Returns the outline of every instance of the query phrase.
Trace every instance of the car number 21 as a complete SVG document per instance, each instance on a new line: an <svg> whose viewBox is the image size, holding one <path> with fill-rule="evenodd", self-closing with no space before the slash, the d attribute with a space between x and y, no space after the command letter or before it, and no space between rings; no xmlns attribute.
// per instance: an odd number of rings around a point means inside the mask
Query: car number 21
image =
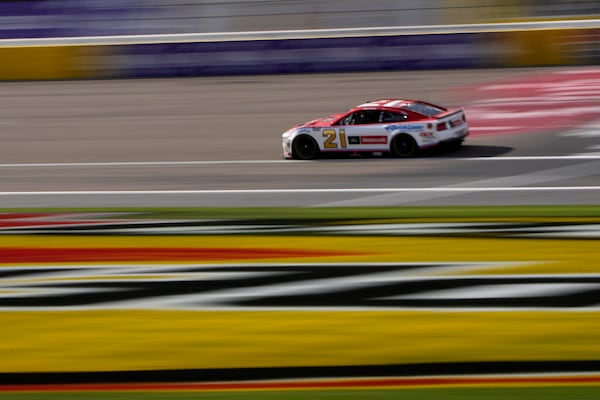
<svg viewBox="0 0 600 400"><path fill-rule="evenodd" d="M324 129L322 132L323 137L325 138L324 147L329 149L346 148L347 144L346 138L345 129L339 129L339 145L338 142L338 134L335 129Z"/></svg>

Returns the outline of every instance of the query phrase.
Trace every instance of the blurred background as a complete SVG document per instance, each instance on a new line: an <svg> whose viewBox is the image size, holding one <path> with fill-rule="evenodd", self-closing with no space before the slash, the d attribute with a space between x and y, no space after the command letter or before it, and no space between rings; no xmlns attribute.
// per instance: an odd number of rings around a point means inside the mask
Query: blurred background
<svg viewBox="0 0 600 400"><path fill-rule="evenodd" d="M0 3L0 38L52 37L192 33L253 31L258 30L319 29L368 27L434 25L501 22L512 22L559 19L595 18L600 15L600 2L596 0L372 0L207 0L5 0Z"/></svg>
<svg viewBox="0 0 600 400"><path fill-rule="evenodd" d="M600 0L0 0L0 79L2 86L0 114L0 180L4 193L2 207L82 207L199 205L201 198L219 205L281 205L275 192L287 190L308 208L328 206L475 204L596 204L598 174L597 133L600 129L600 70L594 68L524 77L506 72L513 67L596 65L600 62ZM524 312L377 313L361 310L354 314L295 311L276 315L270 312L212 313L157 310L150 301L131 313L108 309L18 312L0 310L6 328L4 372L95 371L274 366L507 361L573 363L575 370L587 360L599 364L598 307ZM193 229L168 239L134 234L127 214L112 213L112 218L126 218L120 234L50 235L4 235L0 249L26 258L45 253L83 254L82 272L89 254L105 254L112 263L162 263L166 271L177 260L145 258L164 249L166 255L201 250L198 262L239 263L247 250L284 254L284 249L318 249L331 256L273 256L264 262L355 262L361 251L368 262L401 262L401 273L426 266L438 271L446 263L464 278L474 265L490 266L484 274L579 274L592 282L567 281L557 292L597 291L598 247L591 239L574 240L576 232L597 233L598 215L587 226L577 226L588 214L577 214L575 220L533 219L539 225L525 226L522 217L507 220L498 239L489 235L499 221L473 218L468 208L464 222L452 213L438 221L455 223L438 237L340 238L277 236L193 236ZM410 163L280 163L281 133L293 125L370 99L399 96L465 104L472 132L481 132L455 160L434 157ZM442 188L441 193L371 194L353 198L326 198L321 194L295 195L298 188L339 189L395 187ZM361 28L365 27L397 27L383 34L339 32L331 36L299 34L294 38L246 33L254 31ZM457 28L443 33L429 26L544 21L550 20L571 25L536 28L535 24L494 31ZM173 79L138 79L242 74L266 76L261 78ZM61 224L74 216L34 215L48 224ZM433 222L423 232L435 232L433 213L424 219L406 218L410 223ZM344 74L302 75L308 73L376 71L373 75ZM218 248L239 258L206 258ZM239 198L210 197L216 193L240 190ZM483 225L487 231L457 234L465 227ZM171 34L157 38L125 38L121 35ZM269 216L250 223L268 231ZM503 288L490 282L493 293L513 289L512 280ZM514 296L529 297L525 280ZM222 40L203 34L234 32ZM355 232L362 232L370 220L361 218ZM490 158L501 153L516 157L499 161ZM32 215L15 214L13 225ZM88 279L104 283L103 271ZM145 254L132 259L127 247ZM134 268L117 278L121 286ZM465 300L461 284L454 300ZM93 217L85 212L74 215L85 221ZM244 226L237 216L228 227ZM562 190L544 194L543 185ZM588 26L573 25L573 20L588 20ZM187 215L174 213L190 228ZM395 74L387 71L437 70ZM470 188L475 190L458 195L448 193ZM585 153L594 160L569 157ZM174 35L197 32L192 39ZM513 226L526 230L509 236ZM154 279L152 270L139 280ZM402 27L426 26L422 31Z"/></svg>
<svg viewBox="0 0 600 400"><path fill-rule="evenodd" d="M305 0L295 1L273 0L76 0L10 0L0 2L0 39L18 39L6 41L0 47L0 80L87 79L327 72L343 72L472 68L493 68L576 65L596 65L600 59L600 3L596 0L408 0L404 1L382 0ZM192 36L142 36L131 38L126 35L187 34L198 34ZM291 30L330 29L309 35ZM461 24L493 23L477 30ZM537 21L551 21L552 26L530 25ZM528 23L508 28L501 24L507 22ZM387 27L376 34L364 28ZM450 26L441 32L440 25Z"/></svg>

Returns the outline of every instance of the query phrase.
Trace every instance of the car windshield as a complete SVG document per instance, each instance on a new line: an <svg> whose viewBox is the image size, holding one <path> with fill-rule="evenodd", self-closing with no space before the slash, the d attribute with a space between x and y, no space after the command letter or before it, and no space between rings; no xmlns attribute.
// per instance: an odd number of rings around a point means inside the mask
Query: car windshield
<svg viewBox="0 0 600 400"><path fill-rule="evenodd" d="M443 108L442 108L427 104L415 102L408 103L402 104L402 108L410 111L418 113L424 115L428 117L432 117L445 111Z"/></svg>

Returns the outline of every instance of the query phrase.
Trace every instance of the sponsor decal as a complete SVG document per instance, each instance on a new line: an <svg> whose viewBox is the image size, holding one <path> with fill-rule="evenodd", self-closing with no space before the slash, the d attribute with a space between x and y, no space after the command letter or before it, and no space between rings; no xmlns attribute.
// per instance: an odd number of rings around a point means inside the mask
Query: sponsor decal
<svg viewBox="0 0 600 400"><path fill-rule="evenodd" d="M299 128L297 131L297 133L301 134L304 133L310 133L312 130L309 128Z"/></svg>
<svg viewBox="0 0 600 400"><path fill-rule="evenodd" d="M385 127L386 131L391 132L399 130L409 131L414 130L423 130L425 125L421 124L395 124L393 125L389 125Z"/></svg>
<svg viewBox="0 0 600 400"><path fill-rule="evenodd" d="M360 137L356 136L349 136L348 139L349 144L360 144Z"/></svg>
<svg viewBox="0 0 600 400"><path fill-rule="evenodd" d="M462 125L462 123L463 123L461 119L455 119L457 120L452 120L448 121L449 126L452 128Z"/></svg>
<svg viewBox="0 0 600 400"><path fill-rule="evenodd" d="M370 144L387 144L388 141L386 136L362 136L360 139L361 144L369 145Z"/></svg>

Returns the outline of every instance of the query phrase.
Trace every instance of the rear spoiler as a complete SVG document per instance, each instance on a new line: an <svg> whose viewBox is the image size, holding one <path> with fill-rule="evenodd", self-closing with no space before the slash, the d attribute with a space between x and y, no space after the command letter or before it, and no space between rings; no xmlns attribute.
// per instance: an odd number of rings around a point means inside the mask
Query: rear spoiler
<svg viewBox="0 0 600 400"><path fill-rule="evenodd" d="M446 111L435 116L436 119L451 117L455 115L464 114L464 109L462 108L458 109L455 109Z"/></svg>

